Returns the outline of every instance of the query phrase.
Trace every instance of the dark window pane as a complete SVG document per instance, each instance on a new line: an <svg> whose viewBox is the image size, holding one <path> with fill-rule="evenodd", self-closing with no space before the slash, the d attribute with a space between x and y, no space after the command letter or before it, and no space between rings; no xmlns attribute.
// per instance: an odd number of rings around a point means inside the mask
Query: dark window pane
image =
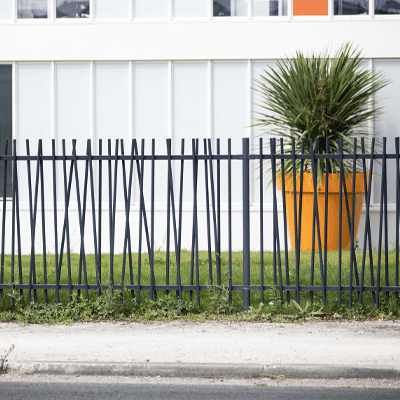
<svg viewBox="0 0 400 400"><path fill-rule="evenodd" d="M400 0L375 0L375 14L400 14Z"/></svg>
<svg viewBox="0 0 400 400"><path fill-rule="evenodd" d="M0 65L0 154L4 155L5 140L9 140L8 147L8 154L11 154L12 138L12 65ZM7 174L6 197L11 197L11 189L12 166L11 162L7 162ZM0 162L0 197L3 197L4 193L4 162Z"/></svg>
<svg viewBox="0 0 400 400"><path fill-rule="evenodd" d="M89 0L57 0L57 18L88 18L90 15Z"/></svg>
<svg viewBox="0 0 400 400"><path fill-rule="evenodd" d="M18 0L18 19L33 18L47 18L48 8L48 0Z"/></svg>
<svg viewBox="0 0 400 400"><path fill-rule="evenodd" d="M334 15L365 15L369 13L369 0L334 0Z"/></svg>
<svg viewBox="0 0 400 400"><path fill-rule="evenodd" d="M231 0L214 0L213 5L213 16L220 17L227 16L231 16Z"/></svg>

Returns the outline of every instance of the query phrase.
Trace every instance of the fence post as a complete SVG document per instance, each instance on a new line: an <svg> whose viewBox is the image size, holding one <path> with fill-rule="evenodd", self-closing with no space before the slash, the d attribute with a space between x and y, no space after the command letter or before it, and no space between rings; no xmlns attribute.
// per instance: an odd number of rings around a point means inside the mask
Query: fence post
<svg viewBox="0 0 400 400"><path fill-rule="evenodd" d="M242 173L243 211L243 309L248 310L250 306L250 209L250 183L249 174L250 170L249 165L249 138L242 138L242 152L243 156Z"/></svg>

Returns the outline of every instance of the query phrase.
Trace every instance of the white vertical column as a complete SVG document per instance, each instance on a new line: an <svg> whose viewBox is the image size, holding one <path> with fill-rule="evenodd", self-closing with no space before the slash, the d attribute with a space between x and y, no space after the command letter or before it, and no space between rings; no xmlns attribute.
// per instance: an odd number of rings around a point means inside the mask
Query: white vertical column
<svg viewBox="0 0 400 400"><path fill-rule="evenodd" d="M210 21L213 17L213 0L208 0L208 5L207 3L208 8L208 12L207 14L209 20L210 18Z"/></svg>
<svg viewBox="0 0 400 400"><path fill-rule="evenodd" d="M369 16L372 18L374 18L375 15L374 0L369 0Z"/></svg>
<svg viewBox="0 0 400 400"><path fill-rule="evenodd" d="M212 66L212 62L210 59L207 63L207 137L212 139L212 142L216 141L215 140L213 132L213 79Z"/></svg>
<svg viewBox="0 0 400 400"><path fill-rule="evenodd" d="M13 0L12 15L12 19L15 23L17 20L18 13L17 9L18 5L17 4L18 0Z"/></svg>
<svg viewBox="0 0 400 400"><path fill-rule="evenodd" d="M254 0L248 0L248 15L249 19L252 19L253 17L253 4Z"/></svg>
<svg viewBox="0 0 400 400"><path fill-rule="evenodd" d="M328 0L328 16L329 18L333 18L334 14L334 0Z"/></svg>
<svg viewBox="0 0 400 400"><path fill-rule="evenodd" d="M13 62L12 65L12 138L17 140L18 136L18 126L17 122L18 118L17 119L18 114L17 93L17 88L16 84L17 80L17 73L16 62Z"/></svg>
<svg viewBox="0 0 400 400"><path fill-rule="evenodd" d="M278 0L278 16L282 16L283 14L283 1L285 0Z"/></svg>
<svg viewBox="0 0 400 400"><path fill-rule="evenodd" d="M168 20L172 20L174 15L174 0L168 0Z"/></svg>
<svg viewBox="0 0 400 400"><path fill-rule="evenodd" d="M134 137L134 100L135 102L134 95L134 65L132 61L130 61L129 64L129 75L128 82L129 100L128 110L129 114L128 127L128 137L129 141L131 142ZM130 142L129 144L130 147Z"/></svg>
<svg viewBox="0 0 400 400"><path fill-rule="evenodd" d="M95 125L96 118L96 114L95 91L95 76L94 63L92 60L89 65L89 117L90 115L89 127L90 131L89 132L89 137L92 141L92 144L95 138L95 134L96 124Z"/></svg>
<svg viewBox="0 0 400 400"><path fill-rule="evenodd" d="M129 19L132 21L134 18L134 14L135 4L134 0L129 0L128 9L129 15Z"/></svg>
<svg viewBox="0 0 400 400"><path fill-rule="evenodd" d="M293 15L293 0L287 0L288 2L288 8L287 6L288 11L288 15L289 19L292 19Z"/></svg>
<svg viewBox="0 0 400 400"><path fill-rule="evenodd" d="M250 152L252 152L254 148L252 133L252 89L251 90L253 77L252 72L252 61L248 59L247 66L247 136L250 140ZM250 179L250 204L253 204L254 184L254 179ZM254 171L251 171L252 176Z"/></svg>
<svg viewBox="0 0 400 400"><path fill-rule="evenodd" d="M89 0L89 21L93 21L95 17L95 1L93 0Z"/></svg>
<svg viewBox="0 0 400 400"><path fill-rule="evenodd" d="M169 138L173 139L174 125L174 121L173 114L174 110L173 97L174 84L173 79L173 62L169 60L168 65L168 138Z"/></svg>
<svg viewBox="0 0 400 400"><path fill-rule="evenodd" d="M56 139L56 80L55 63L53 60L51 63L51 79L50 77L51 83L50 82L51 87L51 139Z"/></svg>

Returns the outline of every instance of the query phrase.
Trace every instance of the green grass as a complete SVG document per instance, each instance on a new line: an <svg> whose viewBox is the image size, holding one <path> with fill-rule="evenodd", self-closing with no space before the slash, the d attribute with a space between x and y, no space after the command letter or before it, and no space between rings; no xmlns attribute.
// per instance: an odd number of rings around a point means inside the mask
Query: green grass
<svg viewBox="0 0 400 400"><path fill-rule="evenodd" d="M362 308L358 308L358 293L353 293L353 308L348 308L349 294L342 291L342 310L338 306L338 292L327 292L327 307L323 306L321 292L313 292L313 305L309 304L310 292L301 292L299 305L294 302L295 292L291 293L291 304L280 305L280 291L272 290L264 292L264 304L260 305L261 295L259 291L251 291L251 310L244 314L240 312L243 307L241 291L233 291L232 304L229 303L229 294L226 288L229 284L229 262L228 253L224 251L221 255L221 290L213 290L202 291L200 295L200 307L197 306L197 299L195 291L191 302L188 291L183 292L183 301L177 301L173 290L168 297L165 291L158 291L158 300L154 302L150 301L150 291L141 291L141 307L136 305L137 291L133 300L131 291L124 290L122 305L120 302L122 294L118 291L105 291L101 299L97 299L95 290L89 291L89 304L84 297L86 292L80 291L80 299L74 289L74 301L70 302L68 290L60 290L60 305L54 306L55 290L47 290L49 306L44 305L44 290L36 290L37 296L33 306L26 307L27 289L21 298L18 290L13 293L18 306L11 306L11 289L4 290L0 303L0 320L9 320L44 321L39 315L40 309L47 322L56 321L93 320L105 318L129 318L133 320L146 320L170 318L179 318L212 319L216 316L227 318L261 320L281 318L285 319L324 318L357 318L368 316L381 317L397 317L399 306L394 293L389 294L389 304L386 303L386 293L380 293L381 306L377 309L373 305L371 292L364 292ZM155 284L166 284L166 252L156 252L154 258ZM338 252L329 252L327 260L327 286L338 285ZM300 259L300 285L310 285L311 267L311 253L302 251ZM211 281L209 273L209 258L207 252L199 252L199 281L201 285L209 285ZM183 285L190 285L191 261L191 252L183 251L181 255L181 280ZM233 285L242 285L242 252L233 252L232 257ZM264 284L275 288L273 276L273 256L271 252L264 252ZM255 252L250 254L251 274L251 285L260 285L260 254ZM20 282L18 259L15 256L14 279L11 279L11 257L6 255L4 269L4 283ZM346 287L349 283L350 252L342 252L342 285ZM54 255L46 255L47 283L55 285L56 279ZM394 286L396 277L395 252L391 251L387 257L389 285ZM87 255L86 260L88 284L96 285L95 261L93 255ZM102 254L102 284L110 284L110 254ZM142 254L141 284L146 285L150 284L150 270L148 255ZM288 252L289 285L296 285L295 252ZM121 284L123 257L117 254L114 259L114 285ZM79 255L71 254L71 275L73 284L78 283L79 273ZM28 284L29 276L30 256L22 256L22 282ZM36 283L43 283L43 256L36 256ZM169 282L175 284L177 271L174 253L170 255ZM316 253L314 263L314 285L321 285L321 278L318 253ZM67 260L64 255L61 276L61 284L68 284L68 269ZM133 272L133 281L136 285L138 278L138 254L132 254ZM381 266L381 285L385 285L385 255L382 251ZM365 286L371 285L369 260L366 260ZM215 254L212 253L212 284L217 284L215 261ZM376 285L378 253L373 251L374 278ZM124 284L130 284L129 262L127 256ZM286 284L285 262L284 253L281 253L282 263L282 282ZM358 270L361 275L362 252L356 252ZM62 308L70 316L61 318L58 314ZM196 284L196 271L194 271L194 284ZM357 284L353 272L353 285ZM277 281L279 284L279 272L277 268ZM284 293L285 303L288 296ZM84 283L83 274L80 281Z"/></svg>

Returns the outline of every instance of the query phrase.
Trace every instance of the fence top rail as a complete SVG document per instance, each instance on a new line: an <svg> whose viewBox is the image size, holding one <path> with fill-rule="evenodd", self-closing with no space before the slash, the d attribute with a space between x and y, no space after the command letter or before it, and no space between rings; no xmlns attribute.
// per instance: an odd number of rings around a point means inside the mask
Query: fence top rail
<svg viewBox="0 0 400 400"><path fill-rule="evenodd" d="M193 156L198 160L228 160L240 160L244 159L243 154L221 155L214 154L208 155L207 154L167 155L137 155L112 155L70 155L62 156L58 155L54 156L40 155L0 155L0 161L35 161L39 159L43 161L49 161L53 160L60 161L64 160L69 161L77 160L78 161L115 161L116 159L120 161L131 161L129 160L139 161L143 158L145 160L170 160L174 161L189 160L193 160ZM252 160L270 160L274 158L278 160L292 160L293 154L254 154L248 154L248 158ZM393 159L400 158L400 155L392 154L368 154L356 153L355 158L358 160L369 160L372 158L377 160L386 159ZM317 159L345 159L352 160L354 155L350 154L314 154L313 157ZM295 159L311 160L312 154L298 154L294 153Z"/></svg>

